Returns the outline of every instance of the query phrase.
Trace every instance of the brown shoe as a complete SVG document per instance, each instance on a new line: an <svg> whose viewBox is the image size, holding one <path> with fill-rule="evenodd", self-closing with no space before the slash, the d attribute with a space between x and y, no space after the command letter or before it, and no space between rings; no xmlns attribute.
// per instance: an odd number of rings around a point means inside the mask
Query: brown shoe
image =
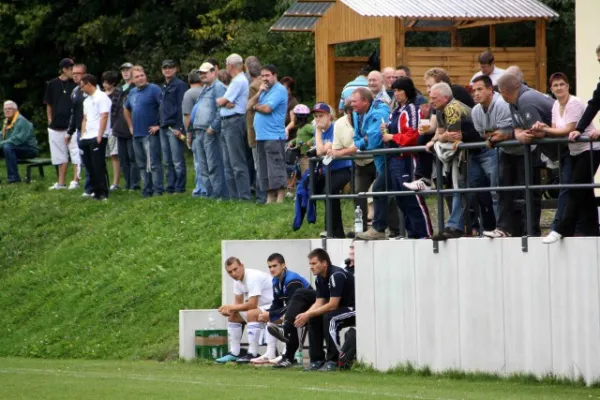
<svg viewBox="0 0 600 400"><path fill-rule="evenodd" d="M385 232L379 232L374 229L374 228L370 227L366 232L364 232L356 234L356 239L363 240L385 240L386 236Z"/></svg>

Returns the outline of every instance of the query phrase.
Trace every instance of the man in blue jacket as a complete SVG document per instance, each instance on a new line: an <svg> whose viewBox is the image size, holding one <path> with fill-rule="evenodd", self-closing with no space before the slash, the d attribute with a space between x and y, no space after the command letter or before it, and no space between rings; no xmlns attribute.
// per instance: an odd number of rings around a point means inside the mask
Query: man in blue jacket
<svg viewBox="0 0 600 400"><path fill-rule="evenodd" d="M162 63L162 73L165 78L165 82L162 86L160 108L160 139L163 156L163 160L166 167L167 193L181 193L185 192L187 168L186 167L184 154L185 148L185 137L183 123L182 105L184 94L189 88L187 84L177 77L177 68L176 63L172 60L164 60Z"/></svg>

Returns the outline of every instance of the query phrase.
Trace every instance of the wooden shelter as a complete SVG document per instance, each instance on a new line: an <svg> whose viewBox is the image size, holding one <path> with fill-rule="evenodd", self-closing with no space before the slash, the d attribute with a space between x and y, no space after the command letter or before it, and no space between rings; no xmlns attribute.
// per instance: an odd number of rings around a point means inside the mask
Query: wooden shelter
<svg viewBox="0 0 600 400"><path fill-rule="evenodd" d="M335 57L335 45L343 43L368 40L379 40L380 60L381 67L403 65L410 67L417 86L423 89L423 80L419 79L428 68L441 67L448 71L453 83L468 85L473 74L479 70L477 56L488 48L493 52L497 66L505 68L511 65L519 65L529 85L542 91L546 91L546 22L559 16L556 12L537 0L374 0L301 0L294 3L272 27L271 31L304 32L315 32L316 94L318 100L336 104L344 84L356 77L361 67L367 63L367 57ZM496 47L496 24L535 21L535 47ZM451 33L451 47L407 47L404 42L407 32L441 32ZM489 27L489 47L461 47L460 30L484 26Z"/></svg>

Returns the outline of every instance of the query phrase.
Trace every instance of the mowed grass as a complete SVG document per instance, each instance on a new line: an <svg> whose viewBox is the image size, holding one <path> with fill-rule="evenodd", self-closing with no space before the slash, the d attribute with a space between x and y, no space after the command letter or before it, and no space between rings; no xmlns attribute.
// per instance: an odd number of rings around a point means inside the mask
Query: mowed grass
<svg viewBox="0 0 600 400"><path fill-rule="evenodd" d="M306 373L298 369L282 370L236 366L221 366L203 363L156 362L59 360L39 360L6 358L0 360L0 398L48 400L59 399L174 399L261 399L408 399L431 400L479 399L600 399L600 392L593 388L517 383L505 381L484 381L454 380L445 378L405 376L367 372Z"/></svg>

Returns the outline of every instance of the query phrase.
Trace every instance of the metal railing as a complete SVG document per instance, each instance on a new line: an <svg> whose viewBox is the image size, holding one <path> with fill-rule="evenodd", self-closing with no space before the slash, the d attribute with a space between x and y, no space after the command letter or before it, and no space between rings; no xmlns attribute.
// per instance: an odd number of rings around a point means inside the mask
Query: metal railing
<svg viewBox="0 0 600 400"><path fill-rule="evenodd" d="M442 188L444 179L442 161L433 153L438 183L435 189L419 191L418 194L425 196L435 195L437 200L437 209L438 231L441 232L445 228L444 205L444 196L452 195L456 193L465 194L483 192L514 191L525 191L525 197L526 235L522 237L522 251L527 252L527 238L534 236L533 201L533 191L537 191L557 189L600 188L600 183L575 184L562 182L562 156L569 156L569 151L565 144L572 143L566 138L546 138L533 140L530 144L522 144L515 140L510 140L497 143L493 149L524 146L524 157L525 185L508 186L470 187L468 176L468 161L464 174L467 187L446 189ZM415 195L414 191L407 190L397 191L388 191L388 157L408 153L418 153L425 152L425 146L410 146L412 147L389 148L358 152L354 155L336 158L333 160L350 160L371 159L375 156L384 156L384 170L386 187L386 191L356 193L355 186L355 164L352 162L350 183L352 190L352 194L330 194L331 168L325 168L325 182L323 194L315 194L315 165L324 157L313 157L309 159L310 183L310 199L325 201L327 239L332 237L331 199L352 199L374 197L390 197ZM558 172L559 184L533 184L532 145L557 145L559 164ZM467 159L471 150L478 149L488 149L486 142L475 142L473 143L460 143L456 148L465 150ZM585 138L578 138L575 142L589 142L591 152L593 140ZM593 156L593 151L590 160L591 177L595 175ZM434 252L439 252L438 241L433 241ZM500 176L499 170L500 158L497 157L496 173ZM469 208L469 202L464 207Z"/></svg>

